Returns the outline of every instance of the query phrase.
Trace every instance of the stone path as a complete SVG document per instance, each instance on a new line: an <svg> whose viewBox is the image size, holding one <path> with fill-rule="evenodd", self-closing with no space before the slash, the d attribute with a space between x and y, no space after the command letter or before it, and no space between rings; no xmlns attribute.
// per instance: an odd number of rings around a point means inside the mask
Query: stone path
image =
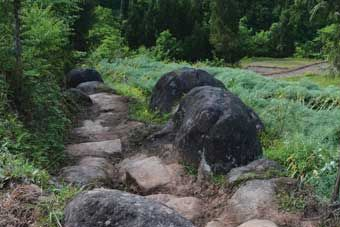
<svg viewBox="0 0 340 227"><path fill-rule="evenodd" d="M139 122L128 120L128 99L111 93L96 93L91 90L90 97L93 103L77 127L72 131L71 138L72 143L66 146L66 153L69 157L70 164L62 169L60 177L65 182L91 188L103 187L108 189L100 190L96 189L82 195L86 199L101 193L109 198L97 203L110 204L115 204L115 198L110 199L110 194L115 195L120 193L111 190L117 181L124 185L126 191L141 195L147 200L140 201L145 204L151 200L154 207L154 202L162 204L199 227L274 227L278 224L284 226L301 226L299 214L290 216L279 211L275 199L276 181L271 179L265 180L245 180L248 175L254 177L254 172L259 176L263 176L270 169L279 169L278 165L270 161L262 160L256 161L246 166L232 170L226 178L230 185L239 184L237 189L227 192L210 182L196 182L194 176L189 176L184 167L177 161L168 162L162 158L162 151L156 156L141 153L137 151L133 154L127 154L122 144L131 132L144 125ZM83 200L78 198L79 202L71 202L67 209L66 218L71 222L65 225L70 226L77 221L76 215L79 205ZM101 208L100 212L108 213ZM110 227L112 222L108 222Z"/></svg>
<svg viewBox="0 0 340 227"><path fill-rule="evenodd" d="M122 157L122 146L121 139L137 126L141 125L141 123L128 120L128 100L123 97L108 93L97 93L88 96L92 99L93 104L88 111L88 116L80 123L79 127L73 129L71 139L77 143L66 145L66 152L73 164L64 168L61 175L65 182L82 186L109 186L113 183L114 173L114 164L111 160L116 160Z"/></svg>

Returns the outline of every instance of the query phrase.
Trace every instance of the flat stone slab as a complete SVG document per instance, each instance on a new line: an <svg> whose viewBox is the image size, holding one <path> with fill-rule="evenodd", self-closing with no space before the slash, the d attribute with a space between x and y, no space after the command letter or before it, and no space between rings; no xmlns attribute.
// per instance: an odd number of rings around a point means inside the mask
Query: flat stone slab
<svg viewBox="0 0 340 227"><path fill-rule="evenodd" d="M73 129L72 133L72 137L82 142L96 142L100 141L113 140L118 138L117 135L116 135L111 132L112 128L108 127L102 125L102 120L94 120L96 121L88 120L83 121L83 122L81 127Z"/></svg>
<svg viewBox="0 0 340 227"><path fill-rule="evenodd" d="M179 214L187 219L192 221L201 216L203 207L203 203L200 199L193 197L177 197L172 195L166 194L157 194L148 196L145 197L161 203L171 208L172 208L179 213Z"/></svg>
<svg viewBox="0 0 340 227"><path fill-rule="evenodd" d="M171 175L168 170L167 166L162 162L162 160L157 157L152 157L146 158L142 156L140 158L128 159L124 160L121 164L121 172L125 174L125 182L127 183L131 182L136 183L143 192L149 192L155 189L165 185L171 182Z"/></svg>
<svg viewBox="0 0 340 227"><path fill-rule="evenodd" d="M96 186L96 187L100 186L111 185L113 178L113 169L114 169L113 165L103 158L87 157L83 159L75 166L70 166L63 169L61 176L64 181L68 183L80 186Z"/></svg>
<svg viewBox="0 0 340 227"><path fill-rule="evenodd" d="M86 136L89 134L95 134L99 133L108 132L110 129L110 127L106 127L102 125L102 120L84 120L81 125L83 126L76 128L73 129L73 133L80 136Z"/></svg>
<svg viewBox="0 0 340 227"><path fill-rule="evenodd" d="M276 197L275 189L275 185L272 181L268 180L251 180L246 183L239 188L234 194L229 201L228 204L231 210L237 221L237 222L241 223L255 218L259 218L264 216L272 210L276 210L277 209L276 205L274 201Z"/></svg>
<svg viewBox="0 0 340 227"><path fill-rule="evenodd" d="M90 96L90 97L93 103L100 112L110 112L108 111L115 112L126 112L128 111L127 98L120 96L112 94L106 93L99 93L91 95Z"/></svg>
<svg viewBox="0 0 340 227"><path fill-rule="evenodd" d="M255 220L251 220L243 224L238 226L239 227L278 227L274 222L267 220L263 220L253 219Z"/></svg>
<svg viewBox="0 0 340 227"><path fill-rule="evenodd" d="M205 227L225 227L225 225L218 221L212 221L208 223L207 223Z"/></svg>
<svg viewBox="0 0 340 227"><path fill-rule="evenodd" d="M117 140L110 140L98 142L91 142L76 144L69 145L66 147L66 151L68 155L72 157L77 159L88 156L107 158L112 158L119 157L121 156L122 148L121 140L119 139L115 139Z"/></svg>

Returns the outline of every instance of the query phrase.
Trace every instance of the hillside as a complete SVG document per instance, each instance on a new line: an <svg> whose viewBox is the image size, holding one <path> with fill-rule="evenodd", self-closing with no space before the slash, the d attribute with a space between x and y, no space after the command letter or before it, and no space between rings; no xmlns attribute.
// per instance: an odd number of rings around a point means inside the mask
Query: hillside
<svg viewBox="0 0 340 227"><path fill-rule="evenodd" d="M340 125L337 120L340 116L340 91L335 87L321 88L315 84L304 82L299 84L269 79L248 71L230 68L210 67L203 64L197 64L193 66L206 70L224 83L227 88L239 96L245 103L254 108L264 122L266 129L262 137L266 157L278 161L286 166L288 170L288 175L300 178L303 182L307 182L315 185L319 195L324 198L328 197L332 191L331 183L335 180L337 168L336 164L337 156L338 134ZM137 100L137 112L131 112L132 116L139 120L150 120L150 117L143 111L147 111L147 101L154 85L164 73L183 67L191 66L185 63L165 63L153 60L145 56L136 57L122 60L112 63L101 62L96 66L103 74L107 82L113 85L115 89L125 95L133 97Z"/></svg>
<svg viewBox="0 0 340 227"><path fill-rule="evenodd" d="M90 1L68 0L4 0L0 5L0 227L271 227L340 227L340 89L340 1L322 0L150 0Z"/></svg>

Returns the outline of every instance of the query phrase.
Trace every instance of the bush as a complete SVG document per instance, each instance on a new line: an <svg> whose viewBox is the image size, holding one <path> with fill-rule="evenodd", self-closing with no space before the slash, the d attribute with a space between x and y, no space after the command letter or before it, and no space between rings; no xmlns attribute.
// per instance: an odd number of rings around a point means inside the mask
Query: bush
<svg viewBox="0 0 340 227"><path fill-rule="evenodd" d="M34 4L29 7L25 8L23 14L23 32L22 36L23 40L23 59L25 76L40 77L53 76L55 81L58 83L62 83L62 77L64 74L64 69L67 62L68 52L67 53L68 38L70 31L66 23L62 20L54 16L54 12L50 9L52 7L42 8L36 4Z"/></svg>
<svg viewBox="0 0 340 227"><path fill-rule="evenodd" d="M109 61L111 61L117 58L122 58L129 55L129 49L126 45L125 47L124 41L120 36L118 31L117 31L115 32L114 32L110 35L105 37L102 41L98 48L97 48L92 52L87 61L91 63L91 64L97 62L101 61L102 59L106 59Z"/></svg>
<svg viewBox="0 0 340 227"><path fill-rule="evenodd" d="M180 59L182 54L182 49L180 46L180 44L175 37L173 37L169 30L168 30L161 32L159 36L156 41L156 45L154 50L155 52L155 56L160 60L169 60Z"/></svg>
<svg viewBox="0 0 340 227"><path fill-rule="evenodd" d="M94 11L93 15L94 21L89 32L87 39L91 50L91 53L86 61L90 64L94 64L104 59L111 61L117 58L121 58L127 56L129 53L129 48L126 46L125 41L122 37L119 28L117 19L113 18L112 11L113 10L99 6L97 6Z"/></svg>

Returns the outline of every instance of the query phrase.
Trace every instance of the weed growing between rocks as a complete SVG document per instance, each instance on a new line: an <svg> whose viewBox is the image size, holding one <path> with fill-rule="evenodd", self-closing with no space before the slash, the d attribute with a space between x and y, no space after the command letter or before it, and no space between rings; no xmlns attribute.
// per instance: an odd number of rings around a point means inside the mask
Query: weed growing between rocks
<svg viewBox="0 0 340 227"><path fill-rule="evenodd" d="M79 193L83 190L81 188L70 186L64 185L60 188L53 187L49 189L49 196L41 200L38 205L40 214L38 221L42 226L55 227L60 227L64 217L64 209L67 203Z"/></svg>
<svg viewBox="0 0 340 227"><path fill-rule="evenodd" d="M157 124L161 124L166 122L170 118L169 114L163 114L151 111L149 108L149 102L148 104L150 94L146 91L137 86L128 83L123 81L125 77L118 73L117 78L113 77L106 77L106 82L111 85L118 94L125 96L130 98L129 113L129 117L134 120L150 123Z"/></svg>

